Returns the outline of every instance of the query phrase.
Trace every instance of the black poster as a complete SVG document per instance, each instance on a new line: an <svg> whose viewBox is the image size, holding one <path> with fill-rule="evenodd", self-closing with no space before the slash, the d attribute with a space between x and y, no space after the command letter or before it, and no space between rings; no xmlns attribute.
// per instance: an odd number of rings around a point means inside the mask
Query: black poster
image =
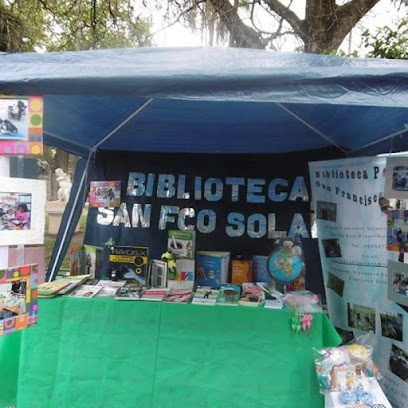
<svg viewBox="0 0 408 408"><path fill-rule="evenodd" d="M94 181L121 181L121 206L113 209L89 208L85 240L86 244L105 247L111 245L145 246L149 248L149 259L159 258L167 247L167 229L196 230L196 250L209 250L230 251L232 256L240 254L245 257L256 255L267 255L273 250L275 237L285 233L291 236L310 237L310 184L308 170L308 161L325 160L338 157L338 153L331 149L274 155L270 154L178 154L127 152L100 152L96 159L96 176Z"/></svg>

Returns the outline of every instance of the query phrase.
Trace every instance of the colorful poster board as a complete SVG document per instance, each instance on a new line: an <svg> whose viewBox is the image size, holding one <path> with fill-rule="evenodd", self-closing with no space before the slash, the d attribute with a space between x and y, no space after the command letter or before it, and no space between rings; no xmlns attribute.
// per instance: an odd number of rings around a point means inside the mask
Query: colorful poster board
<svg viewBox="0 0 408 408"><path fill-rule="evenodd" d="M0 270L0 336L4 336L29 327L35 325L37 321L38 307L37 299L38 273L38 269L37 265L24 265L26 266L12 267L6 269Z"/></svg>
<svg viewBox="0 0 408 408"><path fill-rule="evenodd" d="M381 385L394 408L405 408L408 397L408 316L401 304L406 297L405 286L408 286L404 264L393 262L401 267L402 271L389 269L388 259L398 259L399 249L387 252L387 214L382 209L379 202L385 191L385 158L373 157L317 162L309 163L314 206L317 210L316 218L319 247L329 313L332 322L349 341L371 332L375 337L374 359L383 377Z"/></svg>
<svg viewBox="0 0 408 408"><path fill-rule="evenodd" d="M19 245L40 244L44 243L45 212L46 196L46 182L41 180L0 177L0 243L7 243L7 245Z"/></svg>
<svg viewBox="0 0 408 408"><path fill-rule="evenodd" d="M43 155L43 113L44 109L42 96L12 96L0 95L0 155Z"/></svg>
<svg viewBox="0 0 408 408"><path fill-rule="evenodd" d="M105 207L110 208L119 207L121 202L121 181L92 181L90 187L89 201L91 207Z"/></svg>

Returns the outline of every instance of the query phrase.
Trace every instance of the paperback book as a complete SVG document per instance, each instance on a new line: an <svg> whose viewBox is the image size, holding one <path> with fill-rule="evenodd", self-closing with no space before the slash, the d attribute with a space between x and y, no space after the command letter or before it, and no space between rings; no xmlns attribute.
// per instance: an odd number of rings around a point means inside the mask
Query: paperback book
<svg viewBox="0 0 408 408"><path fill-rule="evenodd" d="M263 290L259 287L252 284L251 285L247 285L243 284L241 297L240 297L239 301L239 305L244 306L258 307L260 303L262 303L264 299L263 294Z"/></svg>
<svg viewBox="0 0 408 408"><path fill-rule="evenodd" d="M91 278L100 278L101 274L101 270L103 253L103 248L89 245L84 245L79 248L72 248L70 255L70 276L81 275L89 274Z"/></svg>
<svg viewBox="0 0 408 408"><path fill-rule="evenodd" d="M143 292L143 287L139 285L131 283L128 283L123 286L119 288L118 289L115 296L115 299L120 300L140 300L141 297Z"/></svg>
<svg viewBox="0 0 408 408"><path fill-rule="evenodd" d="M213 286L217 287L224 283L228 282L228 278L230 254L229 252L213 251L198 251L196 257L197 262L196 267L196 282L198 286Z"/></svg>
<svg viewBox="0 0 408 408"><path fill-rule="evenodd" d="M179 303L188 303L194 291L190 290L178 290L172 289L167 293L163 299L164 302Z"/></svg>
<svg viewBox="0 0 408 408"><path fill-rule="evenodd" d="M110 249L110 253L109 260L112 280L125 280L133 282L143 286L147 284L148 260L148 247L118 246L112 246Z"/></svg>
<svg viewBox="0 0 408 408"><path fill-rule="evenodd" d="M231 282L234 284L241 284L245 282L253 282L253 261L249 260L231 260Z"/></svg>
<svg viewBox="0 0 408 408"><path fill-rule="evenodd" d="M38 296L41 298L52 297L56 296L59 292L70 284L70 282L65 280L57 280L59 281L45 282L38 285Z"/></svg>
<svg viewBox="0 0 408 408"><path fill-rule="evenodd" d="M58 292L58 295L65 295L70 292L72 291L83 283L88 279L89 279L90 275L77 275L75 276L68 276L62 279L62 280L67 281L69 282L68 286L67 286Z"/></svg>
<svg viewBox="0 0 408 408"><path fill-rule="evenodd" d="M167 287L167 277L168 267L167 263L159 260L151 260L150 263L149 281L148 284L153 288L163 288Z"/></svg>
<svg viewBox="0 0 408 408"><path fill-rule="evenodd" d="M82 285L69 294L68 296L73 297L87 298L91 298L95 296L102 288L102 286L96 285Z"/></svg>
<svg viewBox="0 0 408 408"><path fill-rule="evenodd" d="M222 284L220 287L216 304L218 305L229 306L238 306L240 297L241 289L239 285Z"/></svg>
<svg viewBox="0 0 408 408"><path fill-rule="evenodd" d="M114 297L116 294L119 288L123 287L126 282L123 281L119 282L112 281L108 280L100 280L97 285L102 287L102 289L97 293L96 297Z"/></svg>
<svg viewBox="0 0 408 408"><path fill-rule="evenodd" d="M176 259L176 267L169 271L167 285L169 289L184 290L193 289L194 285L194 279L195 261L187 259Z"/></svg>
<svg viewBox="0 0 408 408"><path fill-rule="evenodd" d="M146 289L143 293L140 299L140 300L153 301L158 301L158 302L162 301L165 296L168 292L170 290L166 289Z"/></svg>
<svg viewBox="0 0 408 408"><path fill-rule="evenodd" d="M280 299L284 296L282 293L277 290L273 284L271 284L264 282L256 282L256 285L259 287L264 291L265 295L265 299L273 300Z"/></svg>
<svg viewBox="0 0 408 408"><path fill-rule="evenodd" d="M194 295L192 302L192 304L196 304L214 306L216 303L219 291L215 289L210 287L197 287L197 289Z"/></svg>
<svg viewBox="0 0 408 408"><path fill-rule="evenodd" d="M168 230L168 251L174 254L178 258L182 258L193 259L195 251L195 231L188 231L172 230Z"/></svg>

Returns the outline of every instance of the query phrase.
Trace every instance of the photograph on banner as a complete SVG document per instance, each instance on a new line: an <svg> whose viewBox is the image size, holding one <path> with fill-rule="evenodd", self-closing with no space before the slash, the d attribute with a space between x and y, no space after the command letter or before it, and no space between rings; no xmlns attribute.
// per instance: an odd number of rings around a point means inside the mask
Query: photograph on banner
<svg viewBox="0 0 408 408"><path fill-rule="evenodd" d="M327 287L332 290L336 293L341 297L343 296L345 281L334 274L330 272L329 271L328 278L328 282Z"/></svg>
<svg viewBox="0 0 408 408"><path fill-rule="evenodd" d="M89 202L92 207L101 207L112 208L119 207L121 202L121 181L92 181L90 187Z"/></svg>
<svg viewBox="0 0 408 408"><path fill-rule="evenodd" d="M393 210L387 211L387 248L389 251L408 252L408 210L404 210Z"/></svg>
<svg viewBox="0 0 408 408"><path fill-rule="evenodd" d="M30 230L31 212L31 206L32 198L31 194L6 193L0 191L0 231L5 230Z"/></svg>
<svg viewBox="0 0 408 408"><path fill-rule="evenodd" d="M403 381L408 382L408 353L397 346L392 344L392 347L389 362L390 367L390 371L397 376Z"/></svg>
<svg viewBox="0 0 408 408"><path fill-rule="evenodd" d="M386 169L386 184L385 195L388 199L392 198L397 199L408 199L408 156L403 157L391 157L387 158Z"/></svg>
<svg viewBox="0 0 408 408"><path fill-rule="evenodd" d="M382 336L386 337L402 342L403 340L403 315L399 313L381 313L380 315Z"/></svg>
<svg viewBox="0 0 408 408"><path fill-rule="evenodd" d="M317 201L317 208L316 215L317 219L329 221L336 222L337 218L337 205L336 203L321 201Z"/></svg>
<svg viewBox="0 0 408 408"><path fill-rule="evenodd" d="M46 181L14 178L0 178L0 242L7 242L8 245L18 245L41 244L44 242L45 215L46 190Z"/></svg>
<svg viewBox="0 0 408 408"><path fill-rule="evenodd" d="M368 332L370 331L375 332L376 313L376 309L368 307L349 303L347 304L348 312L348 325L353 328L364 331Z"/></svg>
<svg viewBox="0 0 408 408"><path fill-rule="evenodd" d="M345 344L349 343L353 341L355 337L353 331L347 330L337 327L335 327L335 328L337 332L341 337L343 341Z"/></svg>
<svg viewBox="0 0 408 408"><path fill-rule="evenodd" d="M388 299L404 306L408 306L408 264L402 262L398 262L389 260L388 263Z"/></svg>
<svg viewBox="0 0 408 408"><path fill-rule="evenodd" d="M40 96L14 96L0 95L0 154L5 155L39 155L43 154L43 98Z"/></svg>
<svg viewBox="0 0 408 408"><path fill-rule="evenodd" d="M324 239L321 241L324 249L324 252L327 258L335 258L342 257L342 253L340 245L339 239Z"/></svg>
<svg viewBox="0 0 408 408"><path fill-rule="evenodd" d="M28 140L28 120L27 116L28 106L28 97L20 97L22 98L10 99L6 99L0 98L0 140Z"/></svg>

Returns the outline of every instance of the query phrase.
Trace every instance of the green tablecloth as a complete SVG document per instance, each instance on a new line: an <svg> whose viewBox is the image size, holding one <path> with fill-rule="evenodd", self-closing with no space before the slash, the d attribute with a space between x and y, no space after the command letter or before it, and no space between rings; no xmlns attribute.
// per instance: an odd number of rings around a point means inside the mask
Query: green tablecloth
<svg viewBox="0 0 408 408"><path fill-rule="evenodd" d="M147 302L117 301L113 299L79 299L58 298L39 302L39 326L0 339L0 407L17 402L17 408L98 408L152 407L159 408L202 407L291 408L322 407L323 403L315 378L313 362L313 347L334 346L340 344L340 338L326 317L321 314L314 315L313 326L309 334L294 334L289 327L290 312L255 308L215 306L215 307Z"/></svg>

